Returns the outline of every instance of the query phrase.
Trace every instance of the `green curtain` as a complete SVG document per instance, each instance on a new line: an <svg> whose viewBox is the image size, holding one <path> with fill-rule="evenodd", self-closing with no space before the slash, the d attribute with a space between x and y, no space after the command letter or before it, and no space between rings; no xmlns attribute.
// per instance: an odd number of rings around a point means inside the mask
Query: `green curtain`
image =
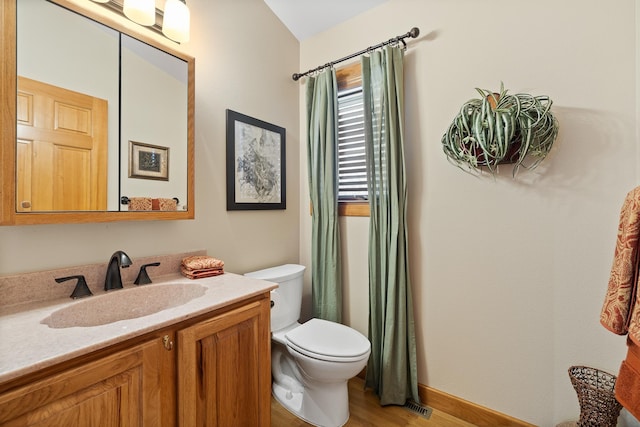
<svg viewBox="0 0 640 427"><path fill-rule="evenodd" d="M369 337L372 349L366 373L366 386L374 389L382 405L392 404L404 405L409 397L418 402L415 330L409 270L406 213L407 197L403 142L404 136L403 49L388 46L383 49L362 57L362 72L365 118L365 135L367 158L370 211L369 246Z"/></svg>
<svg viewBox="0 0 640 427"><path fill-rule="evenodd" d="M314 317L338 322L342 322L342 293L340 239L338 216L337 141L338 136L337 125L338 116L337 97L337 86L335 70L331 68L313 77L309 77L306 83L308 177L312 211L312 304Z"/></svg>

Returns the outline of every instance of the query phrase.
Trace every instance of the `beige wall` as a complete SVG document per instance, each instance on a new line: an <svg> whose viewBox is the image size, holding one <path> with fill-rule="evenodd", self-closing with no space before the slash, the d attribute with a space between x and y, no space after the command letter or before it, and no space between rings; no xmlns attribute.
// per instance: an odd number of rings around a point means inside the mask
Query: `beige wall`
<svg viewBox="0 0 640 427"><path fill-rule="evenodd" d="M499 0L394 0L299 45L261 0L188 0L192 15L192 40L183 47L196 58L196 220L190 221L0 227L0 275L106 261L113 250L124 249L132 258L203 249L226 260L228 271L242 272L287 261L310 265L306 151L299 146L304 140L301 83L292 83L290 73L316 66L420 26L422 36L411 43L406 58L407 146L410 195L411 262L418 337L419 381L424 384L545 427L578 415L577 401L566 372L572 364L585 364L615 372L624 353L624 338L610 335L597 322L611 262L619 209L624 195L637 183L635 47L635 13L633 0L613 2L568 0L531 2ZM554 152L538 170L513 181L506 174L496 180L472 178L448 164L440 148L440 137L463 101L475 96L474 87L497 88L502 80L510 90L551 95L562 130ZM225 208L225 112L226 107L287 128L287 211L227 212ZM349 218L342 221L346 279L345 306L346 322L363 331L367 329L366 218ZM307 291L305 313L309 314Z"/></svg>
<svg viewBox="0 0 640 427"><path fill-rule="evenodd" d="M421 38L410 41L405 64L407 169L409 178L409 223L412 278L416 316L420 383L542 426L550 426L579 415L577 400L566 371L571 365L584 364L616 373L625 351L625 338L614 336L599 325L599 313L606 288L615 242L619 209L626 193L637 184L635 41L635 6L633 0L612 2L573 0L567 1L543 0L535 2L499 0L391 0L385 4L301 43L300 70L306 70L419 27ZM463 102L476 96L475 87L498 90L501 81L512 91L551 95L561 129L557 144L539 169L513 180L507 170L496 179L471 177L447 162L439 140ZM367 219L349 218L342 221L346 284L345 312L348 322L363 332L367 327ZM305 153L301 151L301 262L309 266L308 240L310 235ZM301 141L306 130L301 102Z"/></svg>
<svg viewBox="0 0 640 427"><path fill-rule="evenodd" d="M289 77L299 65L299 43L280 22L262 0L189 0L192 22L191 41L181 47L196 58L196 220L188 221L56 225L0 227L0 275L106 261L116 249L125 250L132 258L205 249L211 254L225 260L228 271L243 272L279 263L299 261L299 183L299 124L298 87ZM225 112L228 108L286 128L287 172L287 210L226 212L225 137Z"/></svg>

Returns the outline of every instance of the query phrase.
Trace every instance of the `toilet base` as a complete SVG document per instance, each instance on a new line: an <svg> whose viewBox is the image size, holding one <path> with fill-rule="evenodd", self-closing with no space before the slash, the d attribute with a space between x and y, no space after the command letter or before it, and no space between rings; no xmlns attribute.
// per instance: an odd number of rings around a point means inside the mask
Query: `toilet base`
<svg viewBox="0 0 640 427"><path fill-rule="evenodd" d="M318 427L343 427L349 419L348 382L336 383L329 386L325 383L321 391L311 389L307 387L303 392L292 392L284 387L274 382L272 385L272 393L274 397L283 407L296 416L308 423ZM325 412L322 408L327 408L329 412Z"/></svg>

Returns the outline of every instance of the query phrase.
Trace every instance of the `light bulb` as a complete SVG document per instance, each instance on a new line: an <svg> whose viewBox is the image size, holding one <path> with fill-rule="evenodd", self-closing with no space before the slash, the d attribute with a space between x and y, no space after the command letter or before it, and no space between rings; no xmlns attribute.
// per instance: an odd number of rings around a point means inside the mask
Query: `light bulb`
<svg viewBox="0 0 640 427"><path fill-rule="evenodd" d="M165 36L177 42L185 42L189 41L190 25L190 13L189 9L185 3L179 0L166 0L164 12L162 32L163 32Z"/></svg>
<svg viewBox="0 0 640 427"><path fill-rule="evenodd" d="M124 14L131 20L141 25L149 26L155 24L155 0L124 0L123 9Z"/></svg>

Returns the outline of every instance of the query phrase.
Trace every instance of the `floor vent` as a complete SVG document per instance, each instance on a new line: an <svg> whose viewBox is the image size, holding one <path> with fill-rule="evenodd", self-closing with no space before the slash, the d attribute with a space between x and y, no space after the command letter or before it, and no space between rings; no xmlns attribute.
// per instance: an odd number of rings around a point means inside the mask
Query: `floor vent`
<svg viewBox="0 0 640 427"><path fill-rule="evenodd" d="M426 406L422 405L410 400L409 400L405 403L404 407L412 412L413 412L425 418L425 419L429 419L433 410L430 408Z"/></svg>

